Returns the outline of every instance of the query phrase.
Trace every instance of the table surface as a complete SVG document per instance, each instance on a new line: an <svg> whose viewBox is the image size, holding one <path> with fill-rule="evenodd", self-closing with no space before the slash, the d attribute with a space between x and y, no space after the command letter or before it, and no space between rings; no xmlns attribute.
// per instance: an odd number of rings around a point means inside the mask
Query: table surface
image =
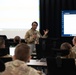
<svg viewBox="0 0 76 75"><path fill-rule="evenodd" d="M32 66L40 66L47 67L47 63L45 61L41 61L37 59L31 59L30 62L27 63L27 65ZM6 55L6 56L1 57L3 58L12 58L12 56L10 55ZM76 58L75 60L75 65L76 63Z"/></svg>
<svg viewBox="0 0 76 75"><path fill-rule="evenodd" d="M42 66L46 67L47 65L47 63L45 62L41 62L43 61L31 59L30 62L27 63L27 65L32 66Z"/></svg>

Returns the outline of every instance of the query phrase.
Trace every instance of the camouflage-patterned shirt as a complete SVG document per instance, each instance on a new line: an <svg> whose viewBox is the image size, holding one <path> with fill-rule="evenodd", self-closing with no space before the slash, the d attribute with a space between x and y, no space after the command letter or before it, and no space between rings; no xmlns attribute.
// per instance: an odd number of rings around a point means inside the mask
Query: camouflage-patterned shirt
<svg viewBox="0 0 76 75"><path fill-rule="evenodd" d="M27 31L25 36L25 40L27 43L28 44L35 44L35 42L38 42L39 44L39 38L47 38L47 35L44 35L42 36L39 31L35 30L34 31L31 27L31 29ZM37 38L35 40L32 36L35 32L37 34Z"/></svg>
<svg viewBox="0 0 76 75"><path fill-rule="evenodd" d="M37 70L31 67L27 66L28 65L24 62L19 60L13 60L15 61L8 62L4 65L6 65L6 67L5 71L0 74L1 75L40 75Z"/></svg>

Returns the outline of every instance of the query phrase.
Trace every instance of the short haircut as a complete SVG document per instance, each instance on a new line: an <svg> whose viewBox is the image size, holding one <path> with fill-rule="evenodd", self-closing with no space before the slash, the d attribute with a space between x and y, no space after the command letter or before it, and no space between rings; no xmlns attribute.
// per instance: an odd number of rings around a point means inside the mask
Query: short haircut
<svg viewBox="0 0 76 75"><path fill-rule="evenodd" d="M4 41L3 37L0 37L0 48L2 48L2 45L5 44L5 39Z"/></svg>
<svg viewBox="0 0 76 75"><path fill-rule="evenodd" d="M62 43L60 48L63 49L71 50L72 46L70 43L66 42Z"/></svg>
<svg viewBox="0 0 76 75"><path fill-rule="evenodd" d="M15 44L16 43L20 43L21 41L21 40L20 36L15 36L14 39Z"/></svg>
<svg viewBox="0 0 76 75"><path fill-rule="evenodd" d="M37 24L37 25L39 24L35 21L33 22L32 23L33 26L33 23Z"/></svg>
<svg viewBox="0 0 76 75"><path fill-rule="evenodd" d="M60 48L64 50L67 49L65 50L69 50L69 54L68 54L64 57L69 58L75 58L75 54L72 50L72 45L70 43L66 42L65 42L63 43L62 43Z"/></svg>
<svg viewBox="0 0 76 75"><path fill-rule="evenodd" d="M19 60L27 62L29 58L30 54L30 48L27 44L23 43L21 43L17 45L15 49L15 58Z"/></svg>

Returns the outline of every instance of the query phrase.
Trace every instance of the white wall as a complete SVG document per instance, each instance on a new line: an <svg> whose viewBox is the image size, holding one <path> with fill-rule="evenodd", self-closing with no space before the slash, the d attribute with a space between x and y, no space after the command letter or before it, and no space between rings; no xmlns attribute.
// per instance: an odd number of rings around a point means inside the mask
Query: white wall
<svg viewBox="0 0 76 75"><path fill-rule="evenodd" d="M26 31L31 28L31 24L33 21L37 21L38 23L39 24L39 0L0 0L0 35L3 35L1 34L6 35L7 35L8 40L9 38L13 38L14 36L18 35L22 38L24 38ZM38 31L39 29L39 25L38 26Z"/></svg>

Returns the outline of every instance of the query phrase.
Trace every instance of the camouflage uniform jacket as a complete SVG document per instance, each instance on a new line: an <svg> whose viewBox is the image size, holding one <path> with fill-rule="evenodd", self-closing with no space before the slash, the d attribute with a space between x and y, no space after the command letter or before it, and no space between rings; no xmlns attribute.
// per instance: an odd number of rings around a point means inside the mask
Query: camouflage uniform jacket
<svg viewBox="0 0 76 75"><path fill-rule="evenodd" d="M37 70L31 67L27 66L28 65L24 62L19 60L13 60L15 61L8 62L4 65L6 65L6 67L5 71L0 74L1 75L40 75L37 71Z"/></svg>
<svg viewBox="0 0 76 75"><path fill-rule="evenodd" d="M36 40L38 42L39 42L39 38L47 38L47 35L44 35L42 36L39 31L35 30L34 31L31 27L31 29L27 31L25 37L25 41L29 44L34 44ZM32 35L35 33L33 32L37 33L37 38L36 39L32 38Z"/></svg>

